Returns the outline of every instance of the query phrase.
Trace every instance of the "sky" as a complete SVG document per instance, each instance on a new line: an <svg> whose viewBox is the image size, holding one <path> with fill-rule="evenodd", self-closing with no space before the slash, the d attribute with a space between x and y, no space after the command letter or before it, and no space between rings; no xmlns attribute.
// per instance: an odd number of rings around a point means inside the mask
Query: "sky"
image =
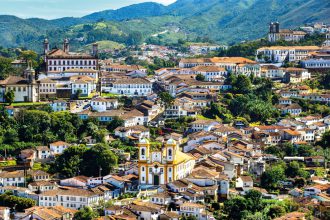
<svg viewBox="0 0 330 220"><path fill-rule="evenodd" d="M14 15L23 18L27 18L36 17L40 18L51 19L63 17L80 17L94 12L111 9L115 9L133 4L151 1L161 3L167 5L176 1L174 0L0 0L0 15Z"/></svg>

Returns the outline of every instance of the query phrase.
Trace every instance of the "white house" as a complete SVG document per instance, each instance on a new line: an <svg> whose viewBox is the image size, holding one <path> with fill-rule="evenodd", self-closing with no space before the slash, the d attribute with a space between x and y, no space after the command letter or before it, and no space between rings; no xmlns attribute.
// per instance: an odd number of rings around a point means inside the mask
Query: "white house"
<svg viewBox="0 0 330 220"><path fill-rule="evenodd" d="M148 80L145 78L133 78L127 77L125 78L121 78L108 85L107 87L103 86L102 87L102 91L121 95L132 96L148 96L152 94L152 83Z"/></svg>
<svg viewBox="0 0 330 220"><path fill-rule="evenodd" d="M50 157L51 156L51 152L49 148L50 147L44 146L38 146L37 148L36 146L37 154L37 158L40 159L46 159Z"/></svg>
<svg viewBox="0 0 330 220"><path fill-rule="evenodd" d="M227 70L226 72L225 68L216 66L195 66L197 67L193 67L191 70L195 75L200 74L204 76L206 81L223 81L227 74Z"/></svg>
<svg viewBox="0 0 330 220"><path fill-rule="evenodd" d="M53 101L49 104L53 111L55 112L64 111L68 110L68 105L67 101L63 100L55 100Z"/></svg>
<svg viewBox="0 0 330 220"><path fill-rule="evenodd" d="M278 108L281 112L282 115L289 114L295 116L297 116L301 114L302 112L302 107L301 109L300 105L293 103L294 104L286 105L279 105Z"/></svg>
<svg viewBox="0 0 330 220"><path fill-rule="evenodd" d="M210 219L210 217L207 213L204 205L199 204L195 203L187 202L180 205L180 212L179 210L180 215L187 216L185 217L192 216L193 216L200 220L205 220Z"/></svg>
<svg viewBox="0 0 330 220"><path fill-rule="evenodd" d="M220 125L220 123L216 121L212 120L205 120L199 119L191 123L191 131L196 132L200 131L204 131L208 132L212 130L215 126Z"/></svg>
<svg viewBox="0 0 330 220"><path fill-rule="evenodd" d="M145 138L149 139L150 138L150 134L149 129L143 126L135 126L131 127L119 127L115 129L115 136L119 137L123 139L134 139L139 140Z"/></svg>
<svg viewBox="0 0 330 220"><path fill-rule="evenodd" d="M90 104L93 110L100 112L106 111L108 110L117 109L118 107L118 100L116 99L107 99L100 97L99 97L92 99L90 102Z"/></svg>
<svg viewBox="0 0 330 220"><path fill-rule="evenodd" d="M68 143L61 141L56 141L58 142L54 142L50 144L50 150L53 155L60 154L62 154L66 148L67 149L70 145Z"/></svg>
<svg viewBox="0 0 330 220"><path fill-rule="evenodd" d="M57 182L45 181L35 181L37 182L33 182L29 183L28 187L31 192L44 192L49 190L53 190L57 188L59 186L55 183Z"/></svg>
<svg viewBox="0 0 330 220"><path fill-rule="evenodd" d="M39 87L40 98L52 98L56 97L57 89L57 82L48 78L44 78L39 80L38 79Z"/></svg>
<svg viewBox="0 0 330 220"><path fill-rule="evenodd" d="M299 68L286 68L285 70L284 68L285 74L283 81L289 83L298 83L302 82L311 78L311 74L307 69Z"/></svg>
<svg viewBox="0 0 330 220"><path fill-rule="evenodd" d="M315 69L319 70L326 69L330 69L330 60L328 59L318 58L320 59L315 58L311 58L311 59L302 60L301 63L303 68L310 69Z"/></svg>
<svg viewBox="0 0 330 220"><path fill-rule="evenodd" d="M71 91L74 96L75 93L76 95L78 91L81 91L81 95L83 96L87 96L91 95L92 91L94 90L92 84L90 82L80 79L78 79L73 82L72 81L71 87Z"/></svg>
<svg viewBox="0 0 330 220"><path fill-rule="evenodd" d="M158 209L147 206L141 205L133 205L133 204L129 206L130 211L131 211L139 216L137 219L156 220L158 219L159 215L163 213L162 209Z"/></svg>
<svg viewBox="0 0 330 220"><path fill-rule="evenodd" d="M241 176L236 179L236 188L242 188L244 190L253 188L253 180L251 176Z"/></svg>
<svg viewBox="0 0 330 220"><path fill-rule="evenodd" d="M24 171L22 170L17 170L19 171L8 172L4 171L0 173L0 182L1 186L24 186L25 182L25 178Z"/></svg>
<svg viewBox="0 0 330 220"><path fill-rule="evenodd" d="M303 60L307 58L310 52L314 52L319 50L320 48L317 46L273 46L269 47L263 47L258 49L257 52L256 60L259 62L264 62L269 60L270 61L274 63L281 63L287 60L291 62Z"/></svg>
<svg viewBox="0 0 330 220"><path fill-rule="evenodd" d="M274 80L277 79L281 79L283 78L285 73L283 68L280 68L274 65L263 65L261 68L261 77L269 78Z"/></svg>
<svg viewBox="0 0 330 220"><path fill-rule="evenodd" d="M150 201L155 204L159 205L163 205L165 206L169 205L172 199L168 192L164 191L166 192L161 192L150 196Z"/></svg>
<svg viewBox="0 0 330 220"><path fill-rule="evenodd" d="M94 206L98 204L100 200L103 200L103 196L104 197L102 193L97 193L90 190L66 187L62 187L53 190L49 190L44 192L39 195L39 206L53 207L54 206L60 206L60 205L67 208L78 209L82 208L86 206Z"/></svg>

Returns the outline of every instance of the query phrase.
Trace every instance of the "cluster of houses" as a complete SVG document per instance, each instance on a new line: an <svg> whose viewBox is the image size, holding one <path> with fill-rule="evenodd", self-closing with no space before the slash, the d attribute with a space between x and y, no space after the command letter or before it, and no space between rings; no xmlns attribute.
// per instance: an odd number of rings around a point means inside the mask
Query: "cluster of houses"
<svg viewBox="0 0 330 220"><path fill-rule="evenodd" d="M119 118L124 123L105 136L109 143L117 139L134 143L137 155L132 155L117 149L111 149L118 155L124 156L124 160L115 171L104 176L90 177L78 175L70 178L60 179L41 170L30 169L35 162L48 163L75 143L55 142L45 146L22 150L18 157L25 162L24 166L12 167L0 171L0 194L10 191L15 195L35 200L37 206L27 209L22 213L14 213L21 219L72 219L77 210L87 206L104 209L104 214L110 219L179 219L183 216L191 216L203 220L215 219L208 206L209 201L223 201L235 195L244 195L251 189L259 191L264 198L280 199L279 195L268 192L257 184L268 165L279 160L276 156L264 153L264 148L285 143L291 143L295 146L316 143L330 127L330 116L312 115L304 116L303 111L297 100L302 99L330 105L330 93L316 93L307 86L301 86L302 82L311 78L311 71L330 69L330 49L326 46L275 46L258 48L255 61L241 57L181 58L178 67L157 69L151 77L146 68L138 65L125 65L99 59L97 44L93 44L91 54L71 52L68 39L64 40L62 49L50 50L47 38L44 43L45 72L36 73L30 63L22 76L10 76L0 82L0 102L5 102L5 93L10 90L14 92L16 102L38 102L44 99L52 99L48 104L54 112L69 111L83 120L96 119L103 125ZM219 93L228 91L232 86L225 81L229 74L262 77L285 83L274 91L280 96L275 106L284 117L269 125L247 125L236 120L233 124L223 124L216 120L200 119L201 112L212 103L217 101ZM286 180L281 183L289 195L300 204L312 204L317 207L315 215L320 217L330 206L330 182L314 175L306 186L298 189L293 187L293 180ZM280 30L279 23L270 23L269 41L299 41L304 38L309 29L305 27L304 31ZM185 116L194 118L185 129L184 134L161 130L159 138L155 132L151 133L151 127L163 127L165 118L178 119ZM324 156L309 156L307 157L285 157L283 162L300 161L310 170L327 164ZM138 52L135 56L151 57L175 53L168 48L154 45L144 45L142 55ZM223 48L217 45L193 44L190 47L191 53L202 54ZM167 91L175 99L170 103L162 103L155 93ZM304 213L292 212L278 219L303 219ZM98 141L92 137L86 137L78 143L83 143L92 148ZM0 219L9 219L10 210L6 207L0 207ZM132 107L124 107L120 96L129 97L132 102ZM286 62L301 63L301 68L291 67L285 68L280 65ZM68 97L85 96L87 100L68 101ZM8 113L13 116L16 110L11 106L5 106ZM317 26L312 30L327 33L323 26ZM22 62L14 62L15 66L20 67ZM109 200L111 205L103 207ZM121 198L132 194L131 198Z"/></svg>
<svg viewBox="0 0 330 220"><path fill-rule="evenodd" d="M290 142L296 145L313 143L319 139L321 134L330 128L330 117L309 116L281 120L276 125L266 126L241 127L225 125L212 120L197 120L190 123L188 137L184 138L182 134L174 133L156 139L162 143L160 148L152 147L149 141L150 134L149 129L143 126L123 127L116 128L115 135L119 138L128 138L135 135L138 153L137 160L128 160L124 164L120 164L117 171L104 176L89 177L80 175L64 179L57 179L51 175L41 170L13 170L0 172L0 193L11 191L14 195L35 200L37 206L18 214L27 219L32 216L38 216L45 212L53 212L58 209L62 210L58 215L67 214L70 220L76 211L86 206L95 207L104 202L113 201L110 206L104 208L105 215L114 219L178 219L182 216L193 216L199 219L214 219L212 212L208 211L207 203L211 201L222 201L234 195L244 195L250 190L258 190L264 198L279 199L279 195L270 193L262 188L256 186L256 182L265 171L268 164L280 159L263 151L264 147L286 142ZM330 182L315 176L310 184L301 189L293 187L293 180L282 181L283 186L289 189L288 194L298 201L312 201L320 208L319 216L329 207L330 198L327 193L330 189ZM35 149L22 150L20 157L25 160L44 160L61 153L70 145L59 141L46 146L42 146ZM326 164L323 156L310 156L308 157L285 157L284 162L298 161L304 163L309 169ZM127 193L136 194L131 198L121 200L120 196ZM170 211L165 207L169 206L174 208ZM42 217L36 219L46 219Z"/></svg>

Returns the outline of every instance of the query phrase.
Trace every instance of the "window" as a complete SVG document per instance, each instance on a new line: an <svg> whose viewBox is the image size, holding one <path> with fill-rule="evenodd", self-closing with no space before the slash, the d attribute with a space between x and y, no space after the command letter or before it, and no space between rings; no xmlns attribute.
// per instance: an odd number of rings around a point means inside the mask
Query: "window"
<svg viewBox="0 0 330 220"><path fill-rule="evenodd" d="M141 150L141 155L144 156L145 154L145 149L143 147Z"/></svg>
<svg viewBox="0 0 330 220"><path fill-rule="evenodd" d="M168 156L170 156L171 158L172 154L172 149L169 149L168 152Z"/></svg>

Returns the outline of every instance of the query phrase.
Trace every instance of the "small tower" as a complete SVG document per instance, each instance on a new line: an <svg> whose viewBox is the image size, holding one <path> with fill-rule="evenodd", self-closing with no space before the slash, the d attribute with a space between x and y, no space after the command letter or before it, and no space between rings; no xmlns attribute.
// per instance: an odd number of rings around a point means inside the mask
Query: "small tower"
<svg viewBox="0 0 330 220"><path fill-rule="evenodd" d="M63 43L63 51L65 52L69 52L69 40L66 38Z"/></svg>
<svg viewBox="0 0 330 220"><path fill-rule="evenodd" d="M150 149L150 144L148 140L144 138L145 139L143 139L138 143L139 153L139 161L147 161L149 157Z"/></svg>
<svg viewBox="0 0 330 220"><path fill-rule="evenodd" d="M99 56L98 55L98 44L97 43L93 43L92 50L92 55L95 57Z"/></svg>
<svg viewBox="0 0 330 220"><path fill-rule="evenodd" d="M276 33L279 33L280 31L280 23L279 22L275 22L275 29Z"/></svg>
<svg viewBox="0 0 330 220"><path fill-rule="evenodd" d="M178 147L176 141L174 139L170 138L166 143L165 145L166 151L166 158L168 162L173 162L175 160L176 152L178 149Z"/></svg>
<svg viewBox="0 0 330 220"><path fill-rule="evenodd" d="M47 38L45 38L43 43L44 49L44 55L48 55L47 54L49 51L49 42Z"/></svg>
<svg viewBox="0 0 330 220"><path fill-rule="evenodd" d="M24 78L26 78L28 80L29 84L35 83L36 79L35 81L35 70L33 69L32 62L30 61L28 61L28 66L26 70L24 72Z"/></svg>
<svg viewBox="0 0 330 220"><path fill-rule="evenodd" d="M269 33L279 33L280 29L280 25L279 22L271 22L269 26Z"/></svg>

